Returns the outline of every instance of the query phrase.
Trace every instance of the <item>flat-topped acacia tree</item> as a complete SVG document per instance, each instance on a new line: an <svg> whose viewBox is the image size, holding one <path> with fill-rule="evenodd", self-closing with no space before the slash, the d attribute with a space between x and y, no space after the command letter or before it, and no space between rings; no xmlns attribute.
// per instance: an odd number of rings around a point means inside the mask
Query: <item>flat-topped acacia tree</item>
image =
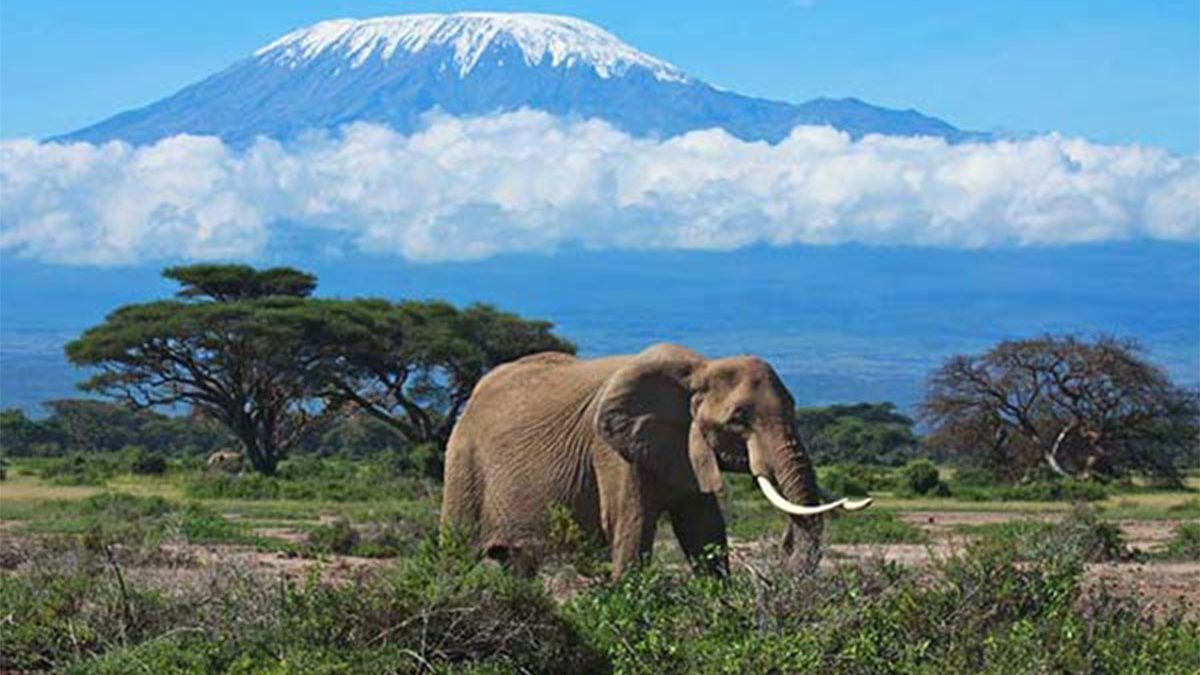
<svg viewBox="0 0 1200 675"><path fill-rule="evenodd" d="M252 465L261 472L273 473L279 460L300 441L305 430L353 406L397 429L411 445L429 444L436 450L425 468L431 476L440 476L440 455L457 417L478 380L491 368L524 355L547 350L574 352L574 345L552 334L553 325L477 304L461 310L445 302L312 298L316 277L288 267L261 270L239 265L195 265L165 269L164 275L182 285L175 299L121 307L66 347L70 361L99 371L80 387L142 407L188 405L227 427L241 442Z"/></svg>
<svg viewBox="0 0 1200 675"><path fill-rule="evenodd" d="M262 473L273 474L280 459L298 442L304 430L321 417L325 407L319 397L326 378L320 370L327 365L318 346L308 338L315 319L309 297L317 285L314 275L286 267L258 270L244 265L196 265L167 268L162 274L182 285L175 299L131 305L118 309L66 347L67 357L75 364L99 371L80 385L83 389L114 397L137 407L189 405L224 425L239 439L252 466Z"/></svg>
<svg viewBox="0 0 1200 675"><path fill-rule="evenodd" d="M328 399L334 406L346 401L398 431L410 444L431 446L436 450L425 467L428 475L440 477L441 457L452 428L477 383L489 370L501 364L536 352L555 351L575 354L575 344L553 334L553 323L528 319L479 303L460 309L442 301L391 301L376 299L359 299L347 301L316 301L324 304L321 321L313 326L315 337L333 366L323 372L329 379Z"/></svg>

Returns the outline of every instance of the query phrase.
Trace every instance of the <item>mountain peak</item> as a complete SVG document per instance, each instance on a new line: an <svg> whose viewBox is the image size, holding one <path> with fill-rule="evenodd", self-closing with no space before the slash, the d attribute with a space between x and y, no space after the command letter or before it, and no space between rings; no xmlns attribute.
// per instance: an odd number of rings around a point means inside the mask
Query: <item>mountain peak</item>
<svg viewBox="0 0 1200 675"><path fill-rule="evenodd" d="M352 68L358 68L374 57L386 62L398 52L416 54L432 48L453 49L453 61L461 77L468 75L487 51L494 46L512 46L520 50L526 64L536 66L547 60L552 67L588 66L602 79L622 74L634 67L644 68L660 81L685 82L687 77L675 66L641 52L598 26L572 17L531 13L466 12L450 14L414 14L364 19L341 19L325 21L289 33L255 52L255 58L261 62L296 68L326 56L348 60Z"/></svg>

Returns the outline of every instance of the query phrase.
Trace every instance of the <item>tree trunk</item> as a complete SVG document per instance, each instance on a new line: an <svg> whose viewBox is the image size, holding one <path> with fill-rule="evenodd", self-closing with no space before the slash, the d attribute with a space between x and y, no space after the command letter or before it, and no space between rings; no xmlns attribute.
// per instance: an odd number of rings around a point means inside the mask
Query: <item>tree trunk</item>
<svg viewBox="0 0 1200 675"><path fill-rule="evenodd" d="M1045 453L1045 458L1050 468L1057 474L1062 477L1070 477L1070 473L1063 469L1059 463L1057 457L1058 452L1066 438L1077 426L1076 422L1071 422L1062 429L1056 437L1052 447Z"/></svg>

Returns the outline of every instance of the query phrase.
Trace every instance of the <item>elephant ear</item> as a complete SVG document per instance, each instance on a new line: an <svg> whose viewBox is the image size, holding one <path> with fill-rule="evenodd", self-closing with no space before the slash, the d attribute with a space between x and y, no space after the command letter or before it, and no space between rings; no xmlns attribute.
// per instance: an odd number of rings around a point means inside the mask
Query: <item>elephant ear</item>
<svg viewBox="0 0 1200 675"><path fill-rule="evenodd" d="M716 492L722 485L716 456L691 414L691 389L686 383L691 372L702 360L692 352L685 353L695 358L677 359L654 358L657 354L649 353L613 374L602 393L595 421L598 434L627 460L645 468L658 477L685 491Z"/></svg>

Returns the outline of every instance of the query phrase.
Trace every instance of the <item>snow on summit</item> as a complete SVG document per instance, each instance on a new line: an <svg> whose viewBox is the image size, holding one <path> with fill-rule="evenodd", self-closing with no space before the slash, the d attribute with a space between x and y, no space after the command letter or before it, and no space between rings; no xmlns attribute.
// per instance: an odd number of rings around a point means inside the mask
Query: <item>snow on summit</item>
<svg viewBox="0 0 1200 675"><path fill-rule="evenodd" d="M453 61L462 77L470 73L485 53L494 46L516 46L529 66L540 65L546 58L553 67L590 66L601 79L622 75L633 67L645 68L659 81L686 82L686 76L675 66L639 51L598 26L576 18L544 14L471 12L450 14L416 14L358 20L344 19L326 21L294 31L258 50L255 55L260 61L295 68L327 55L336 55L349 60L355 69L377 54L382 61L390 60L399 50L408 54L417 54L430 47L453 49Z"/></svg>

